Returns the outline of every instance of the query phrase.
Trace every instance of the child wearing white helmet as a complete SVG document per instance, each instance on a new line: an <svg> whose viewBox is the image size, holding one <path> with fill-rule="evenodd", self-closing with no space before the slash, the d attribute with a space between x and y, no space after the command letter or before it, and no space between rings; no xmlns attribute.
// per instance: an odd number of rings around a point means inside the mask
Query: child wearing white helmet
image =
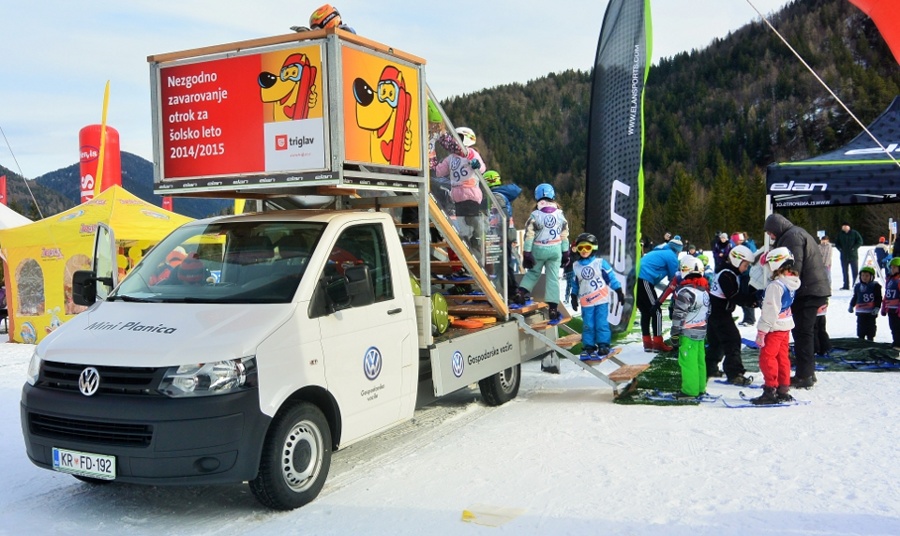
<svg viewBox="0 0 900 536"><path fill-rule="evenodd" d="M462 146L449 134L442 135L439 139L440 143L450 154L432 168L432 176L449 182L451 199L454 203L454 212L457 217L463 217L467 226L459 229L461 236L470 239L470 244L477 249L476 239L480 237L481 231L480 213L483 194L479 184L477 171L484 171L486 167L480 154L472 147L477 140L471 128L459 127L456 132L460 139Z"/></svg>
<svg viewBox="0 0 900 536"><path fill-rule="evenodd" d="M772 273L771 281L766 287L757 328L756 344L760 347L759 366L764 378L763 394L751 400L754 405L770 405L794 400L789 393L791 381L791 367L789 358L790 332L794 327L791 309L795 294L800 285L799 275L794 267L794 258L788 247L779 247L768 252L765 257L765 261Z"/></svg>
<svg viewBox="0 0 900 536"><path fill-rule="evenodd" d="M756 258L750 249L740 244L729 251L726 263L717 272L715 277L710 283L710 298L711 309L707 333L708 345L706 356L706 372L708 376L719 376L719 362L722 361L722 367L728 383L743 386L751 384L752 378L745 376L746 370L741 359L741 335L731 315L738 305L754 305L756 301L755 293L741 292L740 275L747 271Z"/></svg>
<svg viewBox="0 0 900 536"><path fill-rule="evenodd" d="M707 379L705 357L705 344L709 311L709 285L703 274L706 266L698 259L687 254L680 262L682 275L674 295L673 304L671 336L672 343L678 349L678 361L682 376L680 396L697 397L706 392Z"/></svg>

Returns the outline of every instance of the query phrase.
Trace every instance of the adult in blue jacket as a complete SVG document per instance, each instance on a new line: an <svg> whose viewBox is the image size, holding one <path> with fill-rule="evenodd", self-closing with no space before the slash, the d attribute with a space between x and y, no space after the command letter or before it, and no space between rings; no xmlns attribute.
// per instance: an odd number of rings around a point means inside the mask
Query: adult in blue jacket
<svg viewBox="0 0 900 536"><path fill-rule="evenodd" d="M662 328L662 311L655 306L657 299L656 287L665 277L670 281L675 277L678 271L678 254L682 251L683 245L679 239L673 239L666 243L666 247L652 250L641 258L637 286L637 304L641 317L641 327L644 350L652 352L665 351L671 351L672 347L666 344L661 336Z"/></svg>

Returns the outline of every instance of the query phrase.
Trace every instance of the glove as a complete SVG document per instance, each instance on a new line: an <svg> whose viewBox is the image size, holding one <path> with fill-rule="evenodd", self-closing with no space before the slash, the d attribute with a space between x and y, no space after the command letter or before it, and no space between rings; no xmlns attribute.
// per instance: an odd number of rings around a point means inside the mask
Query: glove
<svg viewBox="0 0 900 536"><path fill-rule="evenodd" d="M651 310L651 315L655 316L661 309L661 302L656 302L653 306Z"/></svg>
<svg viewBox="0 0 900 536"><path fill-rule="evenodd" d="M760 331L759 330L755 341L757 345L759 348L763 348L765 345L765 333Z"/></svg>
<svg viewBox="0 0 900 536"><path fill-rule="evenodd" d="M854 311L854 306L852 305L851 304L848 308L848 312L851 313L855 312Z"/></svg>
<svg viewBox="0 0 900 536"><path fill-rule="evenodd" d="M524 268L529 269L533 268L536 264L535 259L532 252L526 250L523 254L523 264Z"/></svg>
<svg viewBox="0 0 900 536"><path fill-rule="evenodd" d="M469 163L472 169L476 170L480 169L481 165L480 161L476 159L474 159L469 161Z"/></svg>
<svg viewBox="0 0 900 536"><path fill-rule="evenodd" d="M625 300L625 295L622 289L620 288L615 290L619 303L624 304Z"/></svg>
<svg viewBox="0 0 900 536"><path fill-rule="evenodd" d="M571 255L569 251L565 251L562 253L562 257L560 267L565 270L570 264L571 262Z"/></svg>
<svg viewBox="0 0 900 536"><path fill-rule="evenodd" d="M887 312L886 308L882 307L881 311L881 315L884 316L888 315L887 314Z"/></svg>
<svg viewBox="0 0 900 536"><path fill-rule="evenodd" d="M871 313L872 315L877 317L878 316L878 312L877 310L873 310Z"/></svg>
<svg viewBox="0 0 900 536"><path fill-rule="evenodd" d="M573 311L577 311L579 303L578 296L577 294L571 294L570 297L570 303L572 307Z"/></svg>

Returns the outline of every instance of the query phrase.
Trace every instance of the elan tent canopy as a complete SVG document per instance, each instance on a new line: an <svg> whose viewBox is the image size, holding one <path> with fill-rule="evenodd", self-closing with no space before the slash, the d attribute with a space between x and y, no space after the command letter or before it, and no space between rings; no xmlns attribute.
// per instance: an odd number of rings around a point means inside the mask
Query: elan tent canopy
<svg viewBox="0 0 900 536"><path fill-rule="evenodd" d="M767 193L771 196L773 208L815 207L900 202L900 165L888 156L885 151L900 162L900 97L895 97L889 108L867 128L883 146L884 150L864 131L846 145L834 151L801 161L771 164L767 170Z"/></svg>

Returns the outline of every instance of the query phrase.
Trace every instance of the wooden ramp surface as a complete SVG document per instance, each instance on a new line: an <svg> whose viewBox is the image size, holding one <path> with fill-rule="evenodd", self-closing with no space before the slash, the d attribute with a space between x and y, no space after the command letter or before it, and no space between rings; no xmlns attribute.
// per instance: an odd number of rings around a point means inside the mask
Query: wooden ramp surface
<svg viewBox="0 0 900 536"><path fill-rule="evenodd" d="M639 365L625 365L614 371L608 375L610 379L618 383L626 382L635 378L636 377L650 366L649 364L641 364Z"/></svg>

